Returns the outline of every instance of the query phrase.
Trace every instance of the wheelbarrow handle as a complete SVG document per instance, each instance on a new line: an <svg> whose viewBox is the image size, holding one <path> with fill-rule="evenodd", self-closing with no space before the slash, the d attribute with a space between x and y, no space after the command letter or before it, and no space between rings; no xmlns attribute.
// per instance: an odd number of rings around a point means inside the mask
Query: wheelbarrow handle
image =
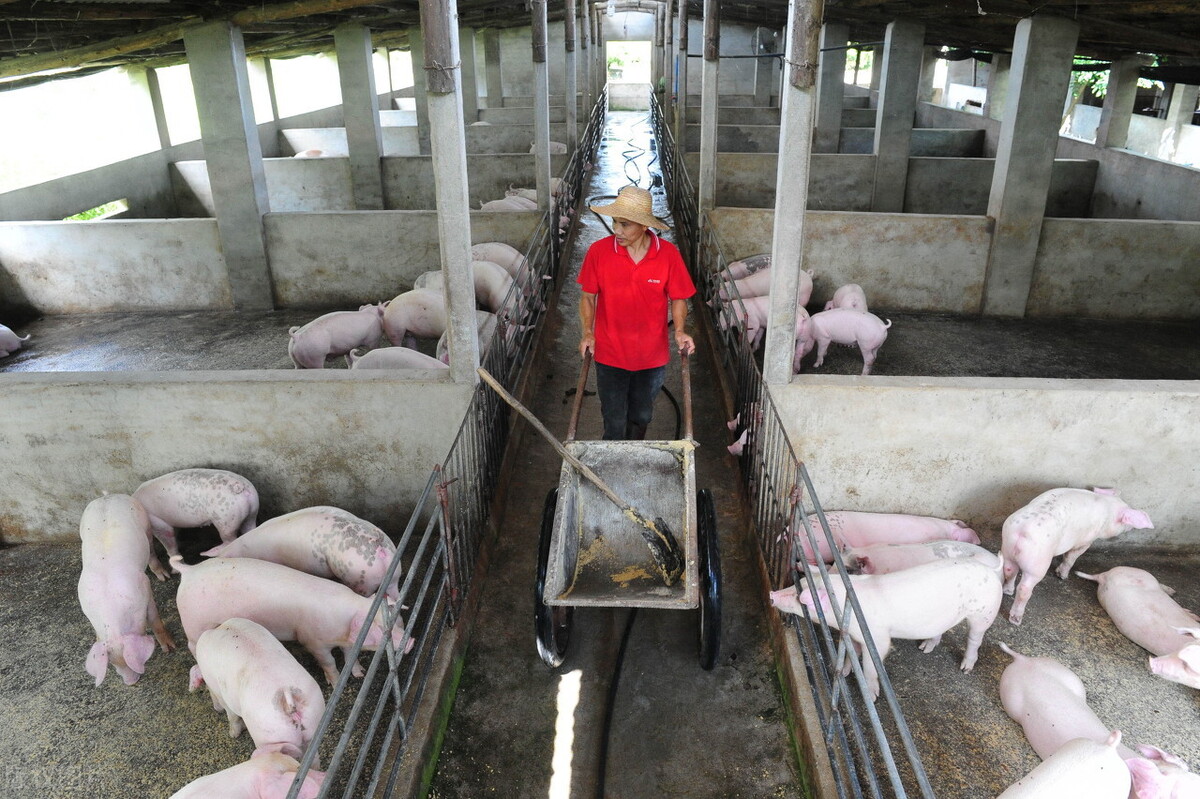
<svg viewBox="0 0 1200 799"><path fill-rule="evenodd" d="M565 440L570 441L574 440L580 415L589 368L592 361L592 353L590 349L584 351L580 375L577 385Z"/></svg>
<svg viewBox="0 0 1200 799"><path fill-rule="evenodd" d="M689 354L685 351L681 351L681 361L683 392L683 404L684 440L693 441L693 420L692 399Z"/></svg>

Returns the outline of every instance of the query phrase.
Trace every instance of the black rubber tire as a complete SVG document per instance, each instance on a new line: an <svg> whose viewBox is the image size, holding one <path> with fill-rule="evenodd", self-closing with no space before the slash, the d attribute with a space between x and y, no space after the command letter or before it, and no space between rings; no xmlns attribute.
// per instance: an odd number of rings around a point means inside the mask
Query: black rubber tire
<svg viewBox="0 0 1200 799"><path fill-rule="evenodd" d="M544 506L540 531L536 579L534 588L535 634L539 656L551 668L557 668L564 660L569 642L573 608L568 606L549 606L544 603L543 598L556 506L557 492L557 487L548 492Z"/></svg>
<svg viewBox="0 0 1200 799"><path fill-rule="evenodd" d="M705 670L711 670L717 661L720 649L721 625L721 566L719 541L714 500L709 489L698 490L696 501L697 510L700 595L699 632L699 658L701 667Z"/></svg>

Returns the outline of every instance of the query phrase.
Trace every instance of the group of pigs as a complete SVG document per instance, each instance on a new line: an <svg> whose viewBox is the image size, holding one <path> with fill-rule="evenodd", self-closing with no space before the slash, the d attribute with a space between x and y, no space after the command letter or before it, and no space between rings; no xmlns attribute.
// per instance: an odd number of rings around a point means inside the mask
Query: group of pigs
<svg viewBox="0 0 1200 799"><path fill-rule="evenodd" d="M961 521L928 517L844 511L825 514L833 544L823 538L817 516L810 516L806 526L813 534L797 533L797 550L809 563L834 562L833 546L838 548L881 661L897 639L920 639L922 652L932 652L947 631L965 620L969 628L961 670L972 671L983 636L995 620L1004 594L1015 594L1008 621L1020 625L1032 592L1047 573L1054 557L1063 556L1055 574L1066 580L1077 558L1097 539L1114 537L1131 529L1153 528L1149 515L1126 504L1110 489L1056 488L1042 493L1005 519L999 556L979 546L979 537ZM1156 747L1141 745L1134 751L1120 744L1121 735L1090 710L1082 681L1057 659L1021 655L1001 642L1000 648L1014 659L1001 676L999 691L1004 710L1021 726L1043 763L1003 793L1002 798L1080 796L1098 799L1200 798L1200 779L1180 759ZM1118 567L1097 575L1075 574L1099 583L1099 601L1122 633L1150 653L1151 673L1200 690L1200 617L1170 599L1173 591L1142 569ZM842 617L847 590L835 572L828 586L813 571L814 577L770 594L772 604L781 611L803 615L811 611L826 624L848 635L861 656L865 637L856 616ZM863 656L863 670L872 698L880 692L878 674L871 658Z"/></svg>
<svg viewBox="0 0 1200 799"><path fill-rule="evenodd" d="M510 183L510 187L503 198L481 202L481 211L526 211L537 210L538 205L537 189L513 187ZM566 234L574 210L568 206L567 211L559 216L557 225L560 238ZM560 178L551 177L551 190L552 198L557 199L564 192L566 185ZM566 152L565 145L561 145L563 154ZM559 143L551 141L552 146Z"/></svg>
<svg viewBox="0 0 1200 799"><path fill-rule="evenodd" d="M442 287L442 274L439 270L423 273L414 283L414 288L382 303L363 305L356 311L337 311L325 314L304 325L289 329L288 352L296 368L323 368L327 358L344 356L350 369L446 369L450 360L446 335L448 320ZM503 319L509 334L517 329L509 323L510 313L520 318L524 316L527 302L535 302L538 294L523 254L503 242L485 242L471 247L472 269L476 299L485 310L477 311L477 328L481 349L491 338ZM416 349L416 338L437 339L436 357L427 356ZM393 345L377 348L383 336Z"/></svg>
<svg viewBox="0 0 1200 799"><path fill-rule="evenodd" d="M840 286L820 312L810 315L805 307L810 301L814 286L814 270L801 270L796 300L795 347L792 372L800 373L802 360L816 347L817 355L813 368L821 366L831 343L859 347L863 360L862 376L868 375L881 347L886 340L891 323L869 312L865 293L860 285L853 283ZM715 301L725 303L726 307L720 315L722 329L728 327L730 319L737 319L743 327L752 351L758 348L766 329L770 310L769 292L772 255L764 252L735 261L719 273L720 283Z"/></svg>
<svg viewBox="0 0 1200 799"><path fill-rule="evenodd" d="M400 572L395 546L378 527L339 508L324 506L301 509L257 525L260 497L249 479L227 470L195 468L175 471L147 481L130 494L106 494L88 504L81 518L82 570L78 585L79 604L96 632L84 666L99 686L111 665L127 685L138 681L157 642L165 653L176 647L160 617L146 572L148 566L161 582L170 579L152 545L155 537L168 552L171 567L182 575L175 602L196 665L190 669L189 691L207 685L214 708L227 714L231 738L248 729L256 748L248 761L192 782L173 795L172 799L229 796L282 799L287 793L326 707L321 687L280 641L298 641L316 660L330 685L338 679L332 648L348 651L362 633L364 649L375 650L389 637L396 650L407 652L413 644L395 610ZM201 554L208 558L195 565L185 565L175 539L178 528L216 527L223 543ZM312 799L320 790L325 774L311 770L299 796ZM371 618L374 596L382 584L386 599ZM354 662L352 672L362 677L362 668Z"/></svg>
<svg viewBox="0 0 1200 799"><path fill-rule="evenodd" d="M10 328L0 323L0 357L5 357L20 349L23 344L29 340L31 336L28 334L23 338L19 336Z"/></svg>

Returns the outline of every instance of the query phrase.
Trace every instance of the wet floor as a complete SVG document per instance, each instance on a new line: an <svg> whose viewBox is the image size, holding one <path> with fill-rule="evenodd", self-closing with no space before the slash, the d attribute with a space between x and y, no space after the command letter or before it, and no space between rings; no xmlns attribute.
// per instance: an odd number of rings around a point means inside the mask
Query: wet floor
<svg viewBox="0 0 1200 799"><path fill-rule="evenodd" d="M630 629L612 710L605 757L604 715L617 671L616 660L630 612L623 608L576 608L567 660L553 671L539 659L534 641L532 596L538 535L544 497L557 482L562 459L530 430L525 435L467 660L431 791L439 799L474 799L481 796L520 797L796 797L802 795L767 640L763 597L730 458L723 448L728 436L706 352L692 362L695 391L696 486L714 490L724 565L723 636L717 667L706 673L697 663L698 611L639 609ZM573 281L588 245L609 233L595 216L585 211L558 306L546 333L549 353L535 368L530 403L553 433L564 434L579 367L578 288ZM651 187L650 127L644 114L612 113L586 196L611 195L631 181ZM648 438L675 438L676 415L668 397L661 394ZM586 398L578 438L598 439L601 429L597 400ZM669 367L667 389L678 399L681 385L677 361ZM661 189L654 189L656 215L669 214Z"/></svg>

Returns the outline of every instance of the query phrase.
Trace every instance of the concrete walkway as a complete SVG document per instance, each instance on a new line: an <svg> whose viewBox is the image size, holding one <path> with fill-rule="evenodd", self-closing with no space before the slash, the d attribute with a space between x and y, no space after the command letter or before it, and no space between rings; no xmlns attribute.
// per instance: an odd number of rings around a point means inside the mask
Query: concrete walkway
<svg viewBox="0 0 1200 799"><path fill-rule="evenodd" d="M570 648L563 666L550 671L537 656L533 628L533 590L540 518L546 492L557 484L561 458L531 430L525 435L471 645L431 791L439 799L551 797L794 797L802 794L766 636L764 592L754 567L756 555L748 539L732 459L724 450L728 437L706 351L693 358L697 487L714 490L724 567L723 642L717 665L710 673L700 669L697 656L697 611L639 610L631 630L614 703L606 764L601 762L605 708L628 610L576 608ZM609 233L594 214L585 211L555 316L546 332L549 354L533 373L530 406L556 435L564 435L579 367L576 275L588 245ZM612 112L585 196L612 195L632 180L650 188L650 126L645 114ZM675 413L667 398L660 396L648 438L675 438ZM599 403L590 395L585 401L578 438L600 438ZM678 360L669 366L668 390L681 397ZM661 189L654 189L658 216L669 213ZM604 793L597 791L603 768Z"/></svg>

